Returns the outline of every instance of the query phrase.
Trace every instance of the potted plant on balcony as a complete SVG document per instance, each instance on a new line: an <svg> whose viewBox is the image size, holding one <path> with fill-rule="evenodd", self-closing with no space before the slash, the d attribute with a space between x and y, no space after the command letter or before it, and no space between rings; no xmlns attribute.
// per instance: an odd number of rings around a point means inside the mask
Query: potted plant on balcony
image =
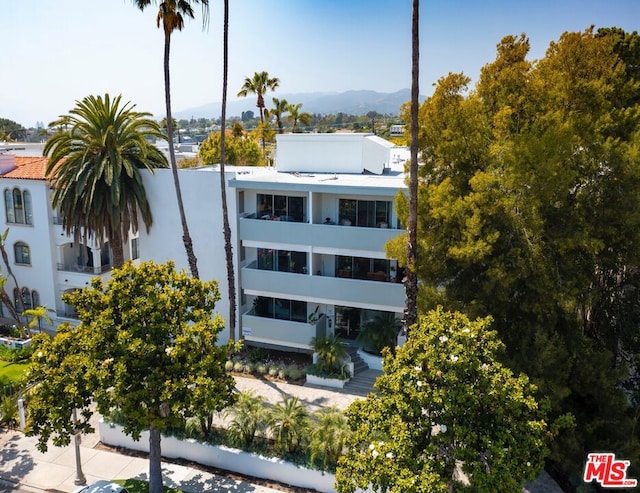
<svg viewBox="0 0 640 493"><path fill-rule="evenodd" d="M314 311L315 312L310 313L308 317L308 321L309 325L313 325L312 326L316 324L320 316L318 313L319 309L319 305L317 305Z"/></svg>
<svg viewBox="0 0 640 493"><path fill-rule="evenodd" d="M312 338L310 344L314 352L314 363L307 368L307 383L325 386L342 388L350 376L347 366L348 354L346 346L337 335L333 334L326 337L316 337Z"/></svg>
<svg viewBox="0 0 640 493"><path fill-rule="evenodd" d="M267 315L269 299L262 296L257 296L253 301L253 311L256 316L263 316Z"/></svg>

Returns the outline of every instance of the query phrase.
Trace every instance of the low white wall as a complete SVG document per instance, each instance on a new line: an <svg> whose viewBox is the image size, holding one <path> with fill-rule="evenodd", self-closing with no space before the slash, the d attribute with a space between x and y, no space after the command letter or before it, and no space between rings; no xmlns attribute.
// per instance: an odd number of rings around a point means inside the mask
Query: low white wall
<svg viewBox="0 0 640 493"><path fill-rule="evenodd" d="M3 337L0 337L0 345L12 349L16 349L27 348L31 346L31 339L21 340L12 339Z"/></svg>
<svg viewBox="0 0 640 493"><path fill-rule="evenodd" d="M368 365L370 369L378 370L382 371L382 364L383 358L376 356L370 354L360 349L359 348L358 354L364 362Z"/></svg>
<svg viewBox="0 0 640 493"><path fill-rule="evenodd" d="M277 458L267 458L262 456L223 446L218 446L201 443L191 439L183 440L162 435L161 450L163 457L184 459L198 463L261 478L268 479L299 487L313 489L325 493L334 493L335 476L330 473L303 468ZM143 432L139 441L135 441L129 436L124 434L120 425L114 425L100 420L98 427L100 441L108 445L121 447L148 453L149 435L147 431Z"/></svg>
<svg viewBox="0 0 640 493"><path fill-rule="evenodd" d="M307 373L306 376L306 382L312 385L322 386L326 387L337 388L344 388L345 382L349 380L342 380L334 378L329 378L321 377Z"/></svg>

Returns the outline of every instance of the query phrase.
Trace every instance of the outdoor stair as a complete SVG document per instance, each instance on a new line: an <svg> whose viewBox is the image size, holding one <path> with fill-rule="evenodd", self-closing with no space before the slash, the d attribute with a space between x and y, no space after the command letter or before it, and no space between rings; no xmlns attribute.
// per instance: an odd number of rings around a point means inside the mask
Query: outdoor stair
<svg viewBox="0 0 640 493"><path fill-rule="evenodd" d="M344 391L350 394L365 396L375 391L373 384L378 376L383 373L380 371L370 369L364 361L358 354L358 347L353 345L347 345L347 351L354 366L354 372L349 381L345 384Z"/></svg>
<svg viewBox="0 0 640 493"><path fill-rule="evenodd" d="M368 365L362 359L358 354L358 348L355 346L347 345L347 351L354 366L354 375L351 377L355 377L357 374L369 369Z"/></svg>
<svg viewBox="0 0 640 493"><path fill-rule="evenodd" d="M377 392L373 385L377 377L383 373L378 370L370 369L366 369L356 373L345 385L343 390L347 393L357 395L365 396L372 392Z"/></svg>

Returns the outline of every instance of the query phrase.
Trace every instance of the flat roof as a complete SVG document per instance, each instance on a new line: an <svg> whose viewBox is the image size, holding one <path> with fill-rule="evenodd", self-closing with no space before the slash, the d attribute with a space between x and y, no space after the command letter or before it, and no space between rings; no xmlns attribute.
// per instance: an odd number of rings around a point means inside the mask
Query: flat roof
<svg viewBox="0 0 640 493"><path fill-rule="evenodd" d="M404 166L404 160L397 160L381 175L365 173L333 173L299 172L279 172L275 167L243 167L234 169L236 173L235 177L229 181L229 186L237 188L256 189L315 191L326 193L364 193L369 194L376 193L384 195L395 195L399 189L406 189Z"/></svg>

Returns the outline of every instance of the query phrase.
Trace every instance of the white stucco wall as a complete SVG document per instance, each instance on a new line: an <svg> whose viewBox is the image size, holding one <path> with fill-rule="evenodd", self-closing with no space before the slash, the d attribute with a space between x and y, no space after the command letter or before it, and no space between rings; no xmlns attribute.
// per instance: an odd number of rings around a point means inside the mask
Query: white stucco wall
<svg viewBox="0 0 640 493"><path fill-rule="evenodd" d="M200 279L218 281L221 298L215 310L227 320L229 315L226 262L225 258L220 183L220 173L210 168L178 170L187 222L198 262ZM151 260L159 263L173 260L178 269L189 269L182 237L182 230L171 169L160 169L152 175L145 171L143 175L144 184L153 213L153 224L148 234L143 227L139 234L140 261ZM236 189L227 187L229 220L231 224L234 261L237 266L236 233L237 212L235 196ZM219 343L225 343L228 338L228 329L219 335ZM236 296L239 301L238 273L236 273ZM234 172L227 172L227 178L231 177ZM239 331L236 327L236 338Z"/></svg>
<svg viewBox="0 0 640 493"><path fill-rule="evenodd" d="M7 227L9 231L5 244L12 270L21 286L38 292L41 304L51 309L55 309L58 297L55 282L57 271L55 256L55 249L52 242L52 228L49 201L49 189L44 180L9 179L5 178L0 181L0 212L2 220L2 234ZM12 189L16 187L22 191L28 190L31 195L33 219L33 225L6 223L4 189ZM14 244L18 242L23 242L29 246L31 265L15 265ZM7 292L11 295L14 287L13 282L9 280L6 287ZM6 272L6 267L2 264L2 271Z"/></svg>

